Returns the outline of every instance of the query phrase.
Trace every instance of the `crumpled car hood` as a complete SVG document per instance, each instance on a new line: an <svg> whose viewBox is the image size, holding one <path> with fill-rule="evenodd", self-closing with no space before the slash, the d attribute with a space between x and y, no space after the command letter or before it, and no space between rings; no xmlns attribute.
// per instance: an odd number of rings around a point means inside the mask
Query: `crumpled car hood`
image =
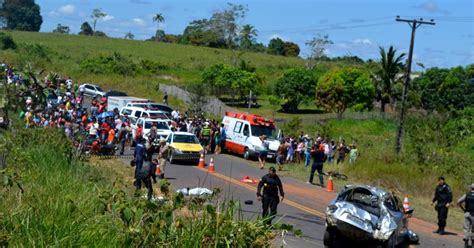
<svg viewBox="0 0 474 248"><path fill-rule="evenodd" d="M349 224L350 228L358 229L366 233L371 238L384 241L389 239L393 232L397 229L397 225L394 219L388 211L382 204L380 207L380 217L363 209L360 208L349 202L342 201L340 202L332 203L326 212L328 225L335 226L342 222L342 223Z"/></svg>

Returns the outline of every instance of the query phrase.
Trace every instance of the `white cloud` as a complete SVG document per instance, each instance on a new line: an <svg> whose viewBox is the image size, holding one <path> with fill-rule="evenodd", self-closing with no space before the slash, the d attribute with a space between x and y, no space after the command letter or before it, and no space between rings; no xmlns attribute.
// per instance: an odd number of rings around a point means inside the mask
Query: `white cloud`
<svg viewBox="0 0 474 248"><path fill-rule="evenodd" d="M146 24L144 20L140 18L134 18L132 19L133 23L134 23L140 26L146 26Z"/></svg>
<svg viewBox="0 0 474 248"><path fill-rule="evenodd" d="M438 13L447 14L451 13L447 10L443 9L440 8L436 2L431 0L414 7L423 10L430 13Z"/></svg>
<svg viewBox="0 0 474 248"><path fill-rule="evenodd" d="M71 4L66 4L68 5L61 6L58 10L59 13L64 14L73 14L75 11L75 6Z"/></svg>
<svg viewBox="0 0 474 248"><path fill-rule="evenodd" d="M275 38L279 38L284 41L290 41L292 40L288 38L281 35L277 33L275 34L273 34L268 37L268 40L275 39Z"/></svg>
<svg viewBox="0 0 474 248"><path fill-rule="evenodd" d="M371 45L373 44L370 40L366 38L367 39L356 39L352 42L355 44L367 45Z"/></svg>
<svg viewBox="0 0 474 248"><path fill-rule="evenodd" d="M66 4L68 5L64 5L55 10L49 12L49 15L52 16L56 16L69 15L74 13L75 11L75 6L71 4Z"/></svg>
<svg viewBox="0 0 474 248"><path fill-rule="evenodd" d="M109 15L107 14L106 16L101 19L104 21L109 21L114 19L114 16Z"/></svg>

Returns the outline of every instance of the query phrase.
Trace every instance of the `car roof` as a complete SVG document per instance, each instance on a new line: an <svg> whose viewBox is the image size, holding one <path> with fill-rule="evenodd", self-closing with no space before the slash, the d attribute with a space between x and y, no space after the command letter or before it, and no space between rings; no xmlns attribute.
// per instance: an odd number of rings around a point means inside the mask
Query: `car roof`
<svg viewBox="0 0 474 248"><path fill-rule="evenodd" d="M177 135L181 135L196 136L192 133L186 132L182 132L176 131L178 132L173 132L173 134Z"/></svg>
<svg viewBox="0 0 474 248"><path fill-rule="evenodd" d="M357 185L347 185L344 187L344 191L350 190L351 189L362 188L368 190L374 195L376 195L382 198L386 195L389 194L388 192L381 188L369 185L359 185L355 184Z"/></svg>
<svg viewBox="0 0 474 248"><path fill-rule="evenodd" d="M163 122L167 123L169 121L165 119L160 119L144 118L139 118L142 119L146 122L146 121L155 122Z"/></svg>

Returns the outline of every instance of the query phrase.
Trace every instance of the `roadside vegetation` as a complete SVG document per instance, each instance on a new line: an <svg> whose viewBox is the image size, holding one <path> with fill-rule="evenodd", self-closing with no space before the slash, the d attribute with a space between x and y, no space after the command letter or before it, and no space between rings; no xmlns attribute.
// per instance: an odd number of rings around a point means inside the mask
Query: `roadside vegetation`
<svg viewBox="0 0 474 248"><path fill-rule="evenodd" d="M142 246L179 247L217 247L229 246L234 247L244 244L254 247L265 247L270 245L275 234L272 230L268 229L261 220L246 221L240 214L238 201L220 202L217 195L202 199L189 199L180 194L169 193L169 184L164 183L160 185L161 193L167 201L148 202L141 194L135 195L115 173L113 169L91 166L72 158L72 146L60 130L48 129L17 129L14 135L2 133L2 155L7 151L6 167L0 170L2 181L0 188L0 246L54 246L68 247L78 245L100 247ZM277 228L292 229L288 225Z"/></svg>

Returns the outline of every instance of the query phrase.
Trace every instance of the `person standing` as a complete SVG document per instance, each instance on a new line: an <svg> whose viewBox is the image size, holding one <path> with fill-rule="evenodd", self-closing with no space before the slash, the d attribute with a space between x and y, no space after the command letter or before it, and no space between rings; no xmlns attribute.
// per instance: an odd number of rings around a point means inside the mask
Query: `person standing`
<svg viewBox="0 0 474 248"><path fill-rule="evenodd" d="M146 151L143 138L141 137L140 136L137 140L137 142L134 153L134 158L136 167L135 170L135 175L136 183L138 183L138 172L140 171L146 156Z"/></svg>
<svg viewBox="0 0 474 248"><path fill-rule="evenodd" d="M201 136L202 146L204 147L205 153L206 154L209 149L210 139L211 133L211 129L208 122L205 122L201 132Z"/></svg>
<svg viewBox="0 0 474 248"><path fill-rule="evenodd" d="M448 215L448 209L452 201L452 191L448 184L445 183L445 179L442 175L438 179L438 184L435 189L435 193L434 197L432 201L432 206L435 206L435 210L437 211L438 221L438 229L433 233L437 233L441 235L445 235L445 230L446 222Z"/></svg>
<svg viewBox="0 0 474 248"><path fill-rule="evenodd" d="M161 172L160 176L159 174L160 179L164 179L165 169L168 158L170 152L170 148L168 144L166 144L166 140L162 139L161 141L160 139L160 145L158 157L159 161L159 167Z"/></svg>
<svg viewBox="0 0 474 248"><path fill-rule="evenodd" d="M286 156L286 145L285 143L281 143L278 148L276 152L276 163L278 166L278 170L281 171L283 167L283 164L285 160Z"/></svg>
<svg viewBox="0 0 474 248"><path fill-rule="evenodd" d="M324 147L322 150L321 147L317 144L313 147L312 152L313 158L314 160L312 165L310 174L309 179L307 183L309 184L313 184L314 173L317 171L319 176L320 184L321 187L324 187L323 169L323 165L327 158L327 157L324 152Z"/></svg>
<svg viewBox="0 0 474 248"><path fill-rule="evenodd" d="M345 140L342 140L342 141L337 149L338 151L338 158L336 164L343 163L345 159L346 154L350 151L349 150L345 144Z"/></svg>
<svg viewBox="0 0 474 248"><path fill-rule="evenodd" d="M166 105L168 105L168 96L167 92L164 92L163 99L163 103Z"/></svg>
<svg viewBox="0 0 474 248"><path fill-rule="evenodd" d="M261 149L259 152L259 156L258 157L260 165L260 169L264 169L269 148L269 144L267 140L266 135L263 135L259 137L260 141L262 142Z"/></svg>
<svg viewBox="0 0 474 248"><path fill-rule="evenodd" d="M464 223L463 228L464 232L464 236L463 240L468 243L469 239L474 239L474 237L471 237L471 233L473 232L472 228L474 228L474 183L470 185L470 192L466 193L460 198L458 199L457 204L464 212Z"/></svg>
<svg viewBox="0 0 474 248"><path fill-rule="evenodd" d="M143 183L147 189L148 190L147 195L148 200L151 200L153 195L153 191L151 179L153 179L154 184L155 183L157 182L155 172L158 160L154 159L153 161L147 161L141 168L138 173L138 176L136 186L136 191L139 192Z"/></svg>
<svg viewBox="0 0 474 248"><path fill-rule="evenodd" d="M356 145L352 145L350 146L349 159L349 164L351 164L351 165L355 163L359 155Z"/></svg>
<svg viewBox="0 0 474 248"><path fill-rule="evenodd" d="M282 202L284 198L284 192L281 180L278 176L274 167L270 167L267 175L263 176L258 184L257 191L257 197L258 201L262 201L262 216L266 224L270 225L273 219L277 213L277 207L280 202L280 194ZM263 192L261 191L263 187Z"/></svg>

